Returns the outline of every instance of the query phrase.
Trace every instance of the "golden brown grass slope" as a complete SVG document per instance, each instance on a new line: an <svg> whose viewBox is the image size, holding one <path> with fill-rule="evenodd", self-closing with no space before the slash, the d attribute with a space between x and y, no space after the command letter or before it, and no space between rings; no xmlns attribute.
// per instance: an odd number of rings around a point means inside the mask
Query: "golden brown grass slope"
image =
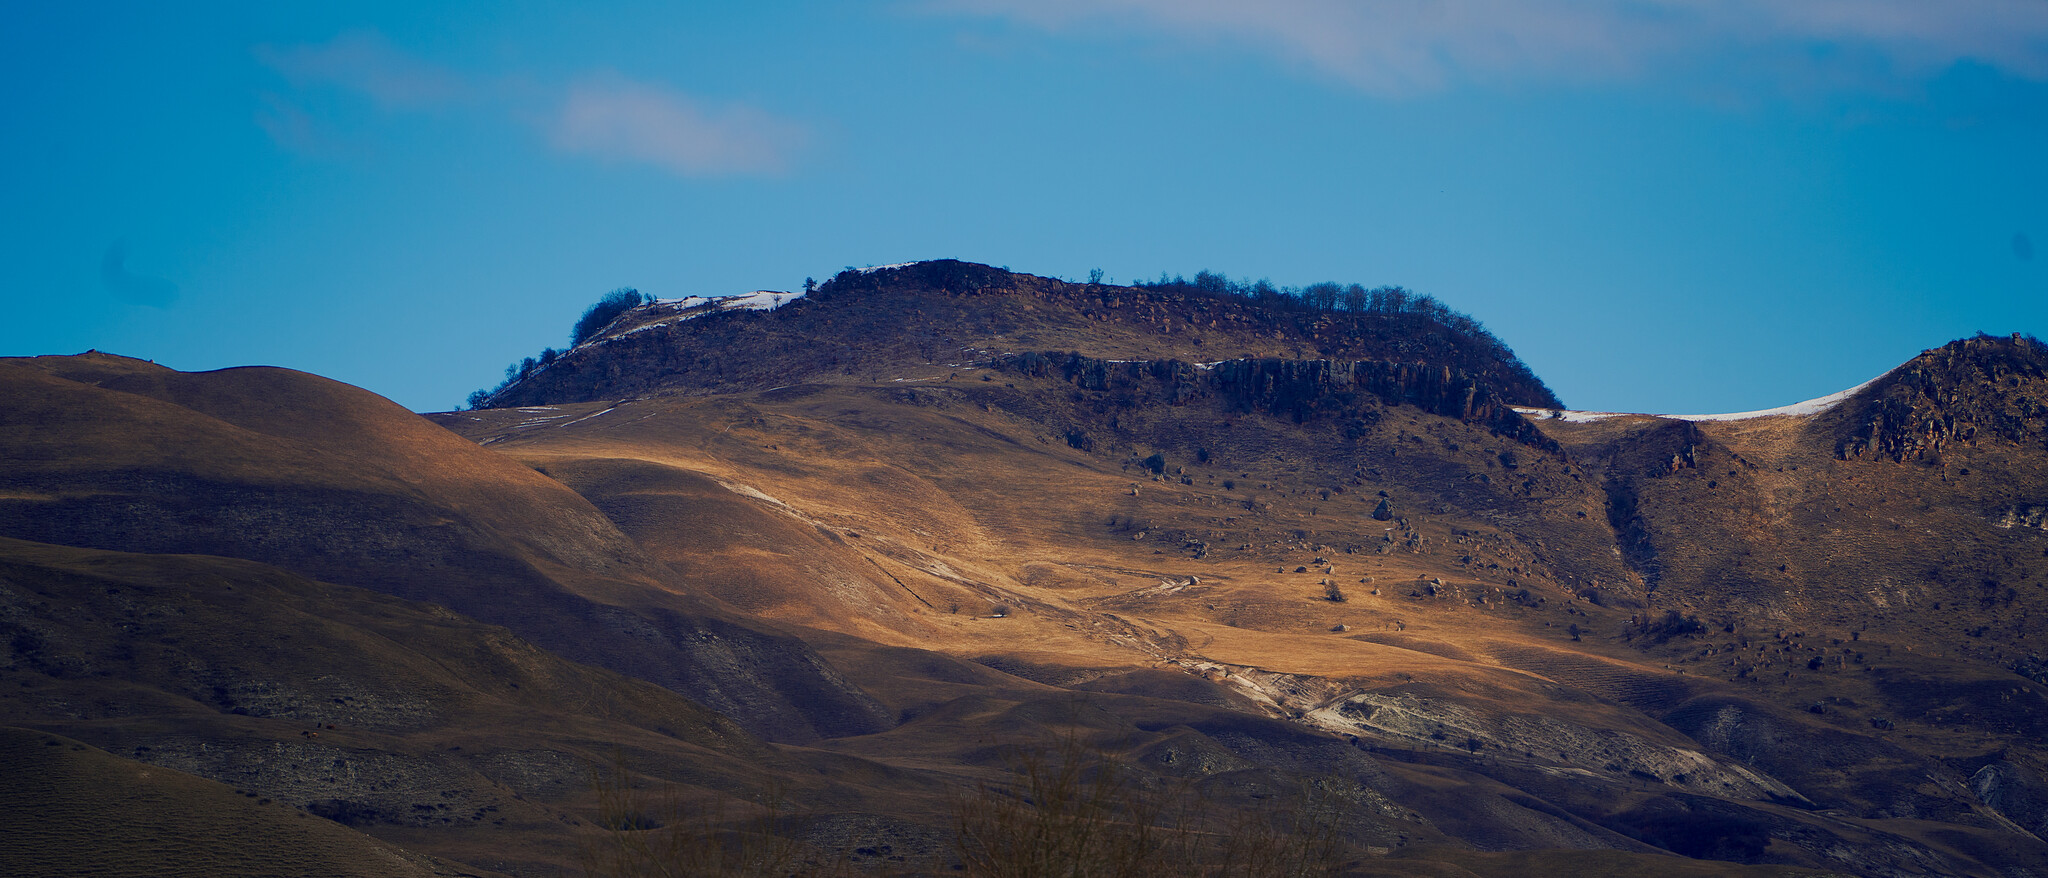
<svg viewBox="0 0 2048 878"><path fill-rule="evenodd" d="M972 678L915 678L902 648L943 653L1051 687L1141 699L1154 713L1126 721L1147 732L1187 728L1189 742L1147 741L1136 750L1204 778L1251 766L1333 772L1420 818L1429 830L1482 849L1600 848L1876 874L1991 874L2048 863L2019 783L2001 797L1986 781L2040 770L2033 727L2043 687L1995 665L1908 652L1911 641L1887 639L1884 667L1823 662L1862 634L1822 628L1835 604L1745 592L1746 618L1726 620L1641 555L1615 483L1698 442L1651 422L1616 449L1544 446L1415 408L1364 399L1297 417L1234 408L1228 399L1162 400L1144 385L1095 387L1073 377L911 364L894 371L755 390L447 414L438 420L575 488L697 587L776 619L822 631L805 636L911 720L899 728L832 746L872 756L915 752L929 764L985 760L959 743L1021 721L1014 696L978 696ZM1747 512L1694 500L1698 539L1663 538L1683 552L1726 558L1718 533ZM1932 734L1913 714L1980 699L1966 734ZM1709 673L1692 657L1704 651L1775 672ZM1315 748L1332 735L1371 760L1369 769ZM1675 536L1690 522L1673 505L1663 524Z"/></svg>
<svg viewBox="0 0 2048 878"><path fill-rule="evenodd" d="M87 356L0 360L0 461L0 534L49 543L153 553L194 553L253 559L314 577L442 605L512 630L564 655L660 683L731 715L769 739L797 741L882 727L878 707L797 641L686 591L586 500L551 479L475 446L371 393L301 373L263 367L188 374L121 357Z"/></svg>

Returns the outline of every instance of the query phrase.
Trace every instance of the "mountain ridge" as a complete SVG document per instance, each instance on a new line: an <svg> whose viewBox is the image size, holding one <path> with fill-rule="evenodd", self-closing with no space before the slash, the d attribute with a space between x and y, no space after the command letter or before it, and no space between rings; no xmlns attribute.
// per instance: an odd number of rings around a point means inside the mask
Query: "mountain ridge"
<svg viewBox="0 0 2048 878"><path fill-rule="evenodd" d="M108 355L0 361L0 700L12 724L224 782L407 848L516 875L564 868L571 845L621 832L581 781L613 741L630 783L753 815L782 788L805 808L780 825L812 850L945 873L962 790L1027 790L1017 759L1063 739L1100 754L1139 785L1244 816L1299 787L1332 804L1355 874L1519 874L1538 862L1587 874L2018 875L2048 867L2048 670L2035 620L2048 613L2048 353L2030 337L1964 339L1929 351L1829 404L1750 418L1552 417L1507 386L1504 360L1387 360L1283 326L1237 358L1211 353L1239 335L1164 327L1195 294L1065 283L955 262L861 272L816 300L794 294L645 306L506 390L586 399L413 416L367 392L282 369L186 374ZM267 746L291 758L251 766L208 752L254 754ZM316 770L336 758L365 772L363 782ZM1002 327L1003 345L943 358ZM1289 312L1334 333L1348 316ZM856 342L909 305L870 349ZM809 353L804 333L834 323Z"/></svg>
<svg viewBox="0 0 2048 878"><path fill-rule="evenodd" d="M1136 286L1077 284L954 260L936 260L839 274L813 290L766 307L699 310L679 315L672 304L648 304L622 314L591 340L520 377L484 401L495 407L594 400L666 389L693 392L769 387L826 375L885 377L882 372L908 365L978 364L1004 354L1059 350L1100 358L1178 359L1190 363L1227 359L1343 359L1450 365L1508 399L1540 405L1556 403L1556 398L1510 351L1474 322L1458 330L1429 315L1453 315L1439 306L1420 312L1345 312L1312 308L1277 293L1261 300L1192 285Z"/></svg>

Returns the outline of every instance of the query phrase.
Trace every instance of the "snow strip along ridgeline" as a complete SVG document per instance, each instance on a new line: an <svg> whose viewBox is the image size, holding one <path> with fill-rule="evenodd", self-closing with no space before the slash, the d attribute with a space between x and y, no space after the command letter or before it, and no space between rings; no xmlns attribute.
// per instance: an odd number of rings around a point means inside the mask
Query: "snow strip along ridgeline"
<svg viewBox="0 0 2048 878"><path fill-rule="evenodd" d="M670 299L657 299L649 307L671 311L674 316L644 324L623 332L591 339L584 346L598 344L629 335L676 324L712 313L735 310L770 311L805 298L805 292L759 290L751 293L726 296L692 296Z"/></svg>
<svg viewBox="0 0 2048 878"><path fill-rule="evenodd" d="M718 310L771 310L804 298L806 294L801 292L760 290L749 293L726 296L692 296L673 299L658 299L652 304L679 312Z"/></svg>
<svg viewBox="0 0 2048 878"><path fill-rule="evenodd" d="M1566 410L1520 407L1513 409L1526 416L1554 419L1569 423L1588 423L1616 417L1650 417L1701 422L1706 421L1732 421L1768 417L1809 417L1830 410L1892 373L1887 372L1846 390L1825 396L1771 409L1734 413L1712 414L1647 414Z"/></svg>

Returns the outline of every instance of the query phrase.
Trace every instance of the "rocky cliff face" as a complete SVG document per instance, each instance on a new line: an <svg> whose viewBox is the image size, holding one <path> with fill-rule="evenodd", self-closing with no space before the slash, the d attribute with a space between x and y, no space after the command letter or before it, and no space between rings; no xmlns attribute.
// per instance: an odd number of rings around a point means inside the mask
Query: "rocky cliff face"
<svg viewBox="0 0 2048 878"><path fill-rule="evenodd" d="M1378 406L1410 405L1427 412L1482 426L1498 434L1550 452L1560 449L1507 403L1498 392L1475 376L1449 366L1371 361L1238 359L1196 365L1176 360L1106 360L1077 354L1031 352L1000 356L989 362L994 368L1037 378L1057 376L1084 390L1146 398L1148 402L1177 406L1205 399L1217 399L1235 411L1276 415L1301 423L1312 419L1355 418Z"/></svg>

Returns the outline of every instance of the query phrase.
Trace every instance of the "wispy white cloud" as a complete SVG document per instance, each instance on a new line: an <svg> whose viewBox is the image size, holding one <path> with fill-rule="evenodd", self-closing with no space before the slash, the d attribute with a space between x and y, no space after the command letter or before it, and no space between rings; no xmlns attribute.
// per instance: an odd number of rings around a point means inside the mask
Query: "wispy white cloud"
<svg viewBox="0 0 2048 878"><path fill-rule="evenodd" d="M678 91L614 76L588 78L569 89L549 127L551 143L561 151L612 160L645 162L685 176L781 171L804 135L800 126L750 107L734 105L711 107Z"/></svg>
<svg viewBox="0 0 2048 878"><path fill-rule="evenodd" d="M127 267L127 244L125 238L112 243L103 256L101 266L102 282L111 293L124 302L156 308L167 308L177 300L180 291L176 284L164 279L135 273Z"/></svg>
<svg viewBox="0 0 2048 878"><path fill-rule="evenodd" d="M254 51L258 60L299 86L316 85L336 87L368 96L382 107L402 109L423 109L477 97L479 91L471 81L453 71L421 60L391 45L381 34L371 31L348 31L323 44L284 46L259 45Z"/></svg>
<svg viewBox="0 0 2048 878"><path fill-rule="evenodd" d="M364 97L386 112L417 112L460 106L481 112L500 121L529 124L559 153L650 165L679 176L773 173L785 170L806 133L803 126L759 109L739 104L712 104L662 84L636 81L611 73L592 74L566 85L539 83L517 76L489 77L464 73L423 60L396 47L376 32L358 31L343 34L325 43L295 46L260 46L254 51L258 61L278 73L299 92L322 87ZM279 145L297 152L334 154L337 138L317 114L304 108L303 94L264 92L256 121Z"/></svg>
<svg viewBox="0 0 2048 878"><path fill-rule="evenodd" d="M1413 95L1460 84L1537 80L1604 81L1727 66L1799 69L1842 84L1856 80L1921 78L1969 61L2027 80L2048 80L2048 3L2040 0L1469 0L1030 0L923 0L928 11L1001 18L1064 33L1111 30L1165 35L1173 39L1247 45L1382 95Z"/></svg>
<svg viewBox="0 0 2048 878"><path fill-rule="evenodd" d="M276 91L263 91L255 95L259 104L253 120L276 144L290 152L317 158L342 158L360 153L360 147L335 130L335 126Z"/></svg>

